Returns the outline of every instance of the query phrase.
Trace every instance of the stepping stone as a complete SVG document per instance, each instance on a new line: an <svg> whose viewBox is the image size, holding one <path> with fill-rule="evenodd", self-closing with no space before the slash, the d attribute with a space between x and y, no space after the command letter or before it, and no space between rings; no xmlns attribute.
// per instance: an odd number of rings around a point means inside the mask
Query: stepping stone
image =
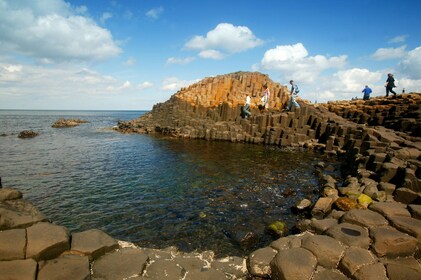
<svg viewBox="0 0 421 280"><path fill-rule="evenodd" d="M82 280L86 280L90 279L89 259L87 256L69 255L65 255L58 258L52 260L46 261L44 265L39 269L37 280L59 280L63 279Z"/></svg>
<svg viewBox="0 0 421 280"><path fill-rule="evenodd" d="M146 278L155 279L180 280L185 273L185 271L182 267L172 260L167 260L159 259L149 265L146 269L146 273L145 274Z"/></svg>
<svg viewBox="0 0 421 280"><path fill-rule="evenodd" d="M147 264L149 258L147 254L141 250L133 248L126 248L121 250L109 253L103 256L97 260L93 262L92 268L93 274L92 273L93 279L110 280L118 279L122 279L135 276L141 276Z"/></svg>
<svg viewBox="0 0 421 280"><path fill-rule="evenodd" d="M336 240L331 237L323 235L314 235L303 240L302 248L306 249L312 252L316 257L318 261L318 264L326 268L335 268L339 262L345 250L345 246L343 246L340 242Z"/></svg>
<svg viewBox="0 0 421 280"><path fill-rule="evenodd" d="M366 209L353 209L344 214L341 221L365 227L370 228L381 226L385 226L389 224L388 222L383 216L376 212Z"/></svg>
<svg viewBox="0 0 421 280"><path fill-rule="evenodd" d="M26 229L11 229L13 230L0 231L0 261L14 260L23 259L25 258L26 236Z"/></svg>
<svg viewBox="0 0 421 280"><path fill-rule="evenodd" d="M392 227L388 226L386 227L382 227L374 228L370 230L370 236L372 237L373 241L372 247L378 257L394 257L411 256L416 252L418 243L417 239L409 235L399 231Z"/></svg>
<svg viewBox="0 0 421 280"><path fill-rule="evenodd" d="M351 276L363 266L369 264L373 264L377 262L377 260L370 252L370 251L360 248L356 247L349 247L345 252L345 253L339 265L339 267L346 275Z"/></svg>
<svg viewBox="0 0 421 280"><path fill-rule="evenodd" d="M386 270L383 264L381 263L374 263L376 264L371 264L364 266L357 271L354 275L355 279L360 280L389 280L386 274Z"/></svg>
<svg viewBox="0 0 421 280"><path fill-rule="evenodd" d="M37 266L37 262L32 259L27 259L23 260L3 261L0 261L0 280L10 280L14 279L19 280L35 280L36 278Z"/></svg>
<svg viewBox="0 0 421 280"><path fill-rule="evenodd" d="M315 268L317 264L317 260L315 256L309 251L305 249L301 248L292 248L292 249L280 251L270 263L272 274L271 279L282 279L295 280L310 279L314 272Z"/></svg>
<svg viewBox="0 0 421 280"><path fill-rule="evenodd" d="M8 200L0 203L0 230L4 230L18 228L25 228L39 222L46 221L47 219L44 215L29 202L28 202L21 199L17 200Z"/></svg>
<svg viewBox="0 0 421 280"><path fill-rule="evenodd" d="M107 234L100 230L96 229L93 229L78 233L72 234L72 239L71 250L79 251L88 256L90 260L94 260L98 258L106 253L119 248L118 242Z"/></svg>
<svg viewBox="0 0 421 280"><path fill-rule="evenodd" d="M22 194L20 191L10 188L0 188L0 201L13 200L17 199L21 199L22 198Z"/></svg>
<svg viewBox="0 0 421 280"><path fill-rule="evenodd" d="M397 228L399 230L409 234L417 238L417 239L421 241L421 220L415 219L411 217L391 217L390 220L393 226Z"/></svg>
<svg viewBox="0 0 421 280"><path fill-rule="evenodd" d="M327 235L332 237L337 240L349 246L353 246L368 249L371 241L368 234L368 231L364 228L360 226L347 223L342 223L337 225L330 228L326 233Z"/></svg>
<svg viewBox="0 0 421 280"><path fill-rule="evenodd" d="M248 265L249 271L252 275L260 277L266 278L270 277L271 273L271 270L270 263L277 253L277 251L270 247L266 247L257 250L251 253L248 259Z"/></svg>
<svg viewBox="0 0 421 280"><path fill-rule="evenodd" d="M394 202L379 202L377 203L372 203L369 207L369 209L379 213L389 219L394 216L403 216L410 217L411 215L407 209L405 204Z"/></svg>
<svg viewBox="0 0 421 280"><path fill-rule="evenodd" d="M65 227L43 222L44 223L39 223L27 228L27 245L26 258L33 258L38 261L41 260L47 260L55 258L65 251L69 250L70 246L69 239L69 232Z"/></svg>

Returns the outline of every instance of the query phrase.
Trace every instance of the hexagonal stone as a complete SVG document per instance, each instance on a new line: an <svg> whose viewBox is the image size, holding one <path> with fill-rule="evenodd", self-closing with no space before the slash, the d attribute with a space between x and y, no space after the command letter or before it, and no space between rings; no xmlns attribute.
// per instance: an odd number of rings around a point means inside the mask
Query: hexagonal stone
<svg viewBox="0 0 421 280"><path fill-rule="evenodd" d="M372 264L377 262L376 258L370 253L370 251L360 248L356 247L349 247L345 252L345 253L341 261L339 266L340 268L346 275L351 276L364 265Z"/></svg>
<svg viewBox="0 0 421 280"><path fill-rule="evenodd" d="M405 216L409 217L411 216L409 212L406 208L406 205L401 203L395 202L378 202L376 203L372 203L369 207L369 209L377 212L389 219L394 216Z"/></svg>
<svg viewBox="0 0 421 280"><path fill-rule="evenodd" d="M323 270L317 270L313 276L312 280L348 280L349 278L347 277L339 271L335 269L325 269Z"/></svg>
<svg viewBox="0 0 421 280"><path fill-rule="evenodd" d="M421 240L421 220L415 219L411 217L391 217L390 220L393 226L399 230L409 234L415 237L419 240Z"/></svg>
<svg viewBox="0 0 421 280"><path fill-rule="evenodd" d="M368 234L368 231L364 228L360 226L347 223L342 223L328 229L326 234L343 243L349 246L354 246L363 248L368 249L371 241Z"/></svg>
<svg viewBox="0 0 421 280"><path fill-rule="evenodd" d="M215 260L211 263L211 267L218 270L230 275L234 279L241 279L245 278L249 274L247 268L246 259L234 256L229 256L231 257L227 257L220 259Z"/></svg>
<svg viewBox="0 0 421 280"><path fill-rule="evenodd" d="M353 209L344 214L341 221L345 222L358 225L369 228L381 226L385 226L389 224L387 220L380 214L376 212L366 209Z"/></svg>
<svg viewBox="0 0 421 280"><path fill-rule="evenodd" d="M204 280L218 280L229 279L223 272L215 269L210 268L210 269L205 270L201 271L193 270L195 271L188 271L186 274L185 278L182 279L186 280L199 280L197 279Z"/></svg>
<svg viewBox="0 0 421 280"><path fill-rule="evenodd" d="M37 280L59 280L63 279L82 280L90 280L89 258L87 256L69 255L65 255L58 258L52 260L46 261L44 265L39 269Z"/></svg>
<svg viewBox="0 0 421 280"><path fill-rule="evenodd" d="M313 219L312 218L310 226L317 234L321 234L323 233L331 227L338 224L338 220L333 218L327 218L321 220Z"/></svg>
<svg viewBox="0 0 421 280"><path fill-rule="evenodd" d="M389 280L387 276L386 275L386 270L383 264L381 263L374 263L376 264L371 264L364 266L357 271L354 275L355 279L358 280Z"/></svg>
<svg viewBox="0 0 421 280"><path fill-rule="evenodd" d="M302 244L302 248L306 249L312 252L316 257L318 261L319 265L320 265L326 268L335 268L339 262L344 252L345 248L340 242L336 240L331 237L323 235L314 235L303 240Z"/></svg>
<svg viewBox="0 0 421 280"><path fill-rule="evenodd" d="M26 234L26 229L11 229L13 230L0 231L0 261L5 260L10 260L25 259Z"/></svg>
<svg viewBox="0 0 421 280"><path fill-rule="evenodd" d="M136 275L141 276L146 266L148 259L148 255L143 251L138 249L132 248L126 248L121 250L112 252L105 255L95 261L92 266L93 275L92 275L94 279L110 280L127 278Z"/></svg>
<svg viewBox="0 0 421 280"><path fill-rule="evenodd" d="M305 249L301 248L291 248L293 249L284 250L280 251L270 263L272 274L271 279L282 279L295 280L310 279L314 272L315 268L317 264L317 260L315 256L309 251Z"/></svg>
<svg viewBox="0 0 421 280"><path fill-rule="evenodd" d="M204 267L208 265L207 264L204 260L202 260L196 257L188 257L178 256L173 259L174 263L175 262L180 266L187 271L194 270L200 270Z"/></svg>
<svg viewBox="0 0 421 280"><path fill-rule="evenodd" d="M421 279L421 272L411 267L403 266L405 265L393 264L386 264L386 266L387 274L390 280L403 280L401 279L410 280L417 280Z"/></svg>
<svg viewBox="0 0 421 280"><path fill-rule="evenodd" d="M117 240L100 230L96 229L92 229L83 232L77 233L72 234L71 250L79 251L88 256L90 260L94 260L98 258L106 253L116 249L119 247Z"/></svg>
<svg viewBox="0 0 421 280"><path fill-rule="evenodd" d="M37 262L32 259L26 259L24 260L2 261L0 261L0 279L9 280L14 280L12 279L21 280L36 280Z"/></svg>
<svg viewBox="0 0 421 280"><path fill-rule="evenodd" d="M248 259L248 265L249 271L252 275L260 277L268 277L272 274L271 273L270 263L277 253L277 251L270 247L266 247L257 250L251 253Z"/></svg>
<svg viewBox="0 0 421 280"><path fill-rule="evenodd" d="M185 272L184 269L175 262L172 260L168 260L158 259L147 267L145 275L147 278L156 279L160 279L177 280L181 279Z"/></svg>
<svg viewBox="0 0 421 280"><path fill-rule="evenodd" d="M418 241L417 239L407 234L401 232L392 227L382 227L374 228L370 230L370 235L373 239L372 247L379 258L380 257L389 257L410 256L414 254L417 249Z"/></svg>
<svg viewBox="0 0 421 280"><path fill-rule="evenodd" d="M0 230L4 230L18 228L25 228L29 226L39 222L46 221L47 219L44 214L43 214L35 207L31 203L26 201L22 199L16 200L8 200L0 203Z"/></svg>
<svg viewBox="0 0 421 280"><path fill-rule="evenodd" d="M62 253L70 248L69 237L69 232L65 227L43 222L44 223L39 223L27 228L27 245L26 258L33 258L36 260L46 260L54 258L58 256Z"/></svg>

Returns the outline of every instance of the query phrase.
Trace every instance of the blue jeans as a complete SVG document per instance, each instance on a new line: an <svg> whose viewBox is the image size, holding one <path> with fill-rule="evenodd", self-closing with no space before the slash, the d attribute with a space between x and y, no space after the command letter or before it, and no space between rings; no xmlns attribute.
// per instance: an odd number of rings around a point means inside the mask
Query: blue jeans
<svg viewBox="0 0 421 280"><path fill-rule="evenodd" d="M300 108L300 106L297 102L296 100L296 96L295 95L291 95L289 104L287 108L288 111L290 111L293 105L297 108Z"/></svg>

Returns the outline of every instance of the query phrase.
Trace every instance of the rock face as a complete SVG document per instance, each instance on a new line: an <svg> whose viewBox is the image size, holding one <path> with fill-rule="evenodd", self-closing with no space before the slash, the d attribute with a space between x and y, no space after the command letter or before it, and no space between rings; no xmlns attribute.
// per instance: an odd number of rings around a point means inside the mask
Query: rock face
<svg viewBox="0 0 421 280"><path fill-rule="evenodd" d="M84 123L88 123L88 121L79 119L65 119L63 118L58 120L51 126L54 128L59 128L74 127Z"/></svg>

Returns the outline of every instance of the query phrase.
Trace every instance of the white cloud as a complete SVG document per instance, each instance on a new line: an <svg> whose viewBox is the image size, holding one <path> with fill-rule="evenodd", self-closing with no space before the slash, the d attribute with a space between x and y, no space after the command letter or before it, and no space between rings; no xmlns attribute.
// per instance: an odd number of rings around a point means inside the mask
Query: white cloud
<svg viewBox="0 0 421 280"><path fill-rule="evenodd" d="M137 85L137 88L141 90L149 88L150 88L154 85L150 82L146 81L142 83Z"/></svg>
<svg viewBox="0 0 421 280"><path fill-rule="evenodd" d="M399 65L401 72L411 79L421 79L421 46L420 46L408 52L402 60Z"/></svg>
<svg viewBox="0 0 421 280"><path fill-rule="evenodd" d="M410 36L406 35L400 35L398 36L397 36L393 38L390 41L389 39L389 43L402 43L406 41L406 39Z"/></svg>
<svg viewBox="0 0 421 280"><path fill-rule="evenodd" d="M206 36L195 36L184 45L187 49L200 51L203 57L220 59L223 55L223 53L231 54L245 51L256 47L262 44L262 40L257 38L247 26L235 26L229 23L220 23L212 30L207 33ZM218 55L214 55L218 52ZM209 54L213 53L213 55Z"/></svg>
<svg viewBox="0 0 421 280"><path fill-rule="evenodd" d="M164 8L163 7L160 7L152 9L148 11L147 10L146 16L151 19L155 20L159 18L162 13L164 12Z"/></svg>
<svg viewBox="0 0 421 280"><path fill-rule="evenodd" d="M167 59L167 64L187 64L195 60L195 58L193 57L179 58L173 57L171 57Z"/></svg>
<svg viewBox="0 0 421 280"><path fill-rule="evenodd" d="M130 66L134 65L136 64L136 60L133 58L128 58L124 63L125 65Z"/></svg>
<svg viewBox="0 0 421 280"><path fill-rule="evenodd" d="M199 53L199 56L203 58L209 59L220 60L224 58L224 55L219 51L210 49L208 50L204 50Z"/></svg>
<svg viewBox="0 0 421 280"><path fill-rule="evenodd" d="M111 33L107 30L100 27L91 19L87 17L79 15L81 8L74 9L68 4L61 0L31 1L13 1L8 2L0 0L0 42L0 50L26 55L37 59L49 62L56 62L78 60L102 60L115 56L122 51L113 40Z"/></svg>
<svg viewBox="0 0 421 280"><path fill-rule="evenodd" d="M174 92L179 90L184 87L186 87L198 81L198 80L191 81L181 80L180 80L176 77L170 77L163 80L161 89L164 90L172 91Z"/></svg>
<svg viewBox="0 0 421 280"><path fill-rule="evenodd" d="M295 80L299 80L307 82L311 82L315 80L322 71L329 69L336 69L344 67L347 61L347 56L344 55L332 57L328 57L321 55L309 56L308 52L301 42L293 45L286 45L276 46L276 48L266 51L261 61L262 69L274 70L283 75L294 79Z"/></svg>
<svg viewBox="0 0 421 280"><path fill-rule="evenodd" d="M112 14L108 12L106 12L102 14L100 18L100 21L103 25L108 19L112 18Z"/></svg>
<svg viewBox="0 0 421 280"><path fill-rule="evenodd" d="M406 47L404 44L403 46L396 48L380 48L377 50L375 52L372 56L375 60L383 60L396 59L404 57L406 52Z"/></svg>

